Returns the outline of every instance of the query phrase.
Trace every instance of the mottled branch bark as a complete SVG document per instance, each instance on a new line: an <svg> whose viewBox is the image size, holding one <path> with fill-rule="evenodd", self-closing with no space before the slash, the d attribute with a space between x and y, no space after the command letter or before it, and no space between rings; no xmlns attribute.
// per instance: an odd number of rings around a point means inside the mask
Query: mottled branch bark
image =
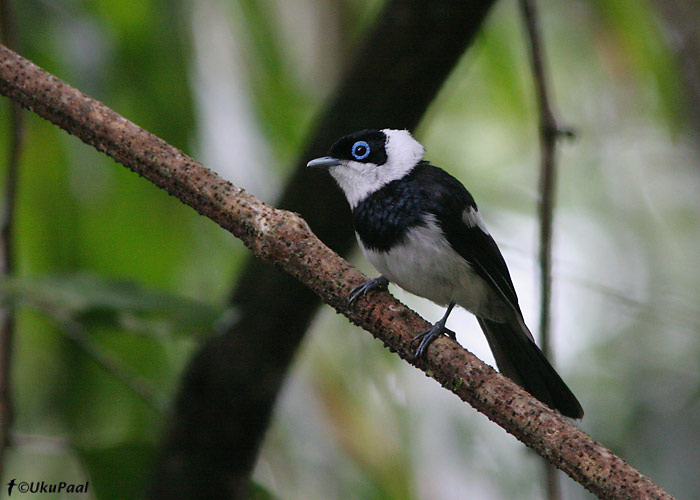
<svg viewBox="0 0 700 500"><path fill-rule="evenodd" d="M266 205L240 188L222 179L190 157L4 47L0 45L0 92L108 155L209 218L239 238L258 258L274 264L300 281L347 318L368 331L401 357L424 371L443 386L471 405L601 498L620 499L672 499L667 493L606 448L447 337L438 339L429 348L425 360L415 363L409 342L414 334L427 328L429 324L386 292L374 294L371 301L363 301L354 308L348 309L346 297L351 288L366 279L360 273L318 239L299 215ZM265 384L265 373L259 373L259 383Z"/></svg>

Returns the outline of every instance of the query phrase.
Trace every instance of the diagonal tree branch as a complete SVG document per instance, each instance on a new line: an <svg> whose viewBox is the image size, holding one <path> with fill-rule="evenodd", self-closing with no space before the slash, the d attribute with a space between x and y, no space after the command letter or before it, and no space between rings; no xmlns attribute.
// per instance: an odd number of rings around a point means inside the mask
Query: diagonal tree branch
<svg viewBox="0 0 700 500"><path fill-rule="evenodd" d="M609 450L448 338L437 339L431 346L424 361L413 362L410 341L413 333L427 328L429 324L387 293L377 293L372 300L348 309L346 298L352 287L364 281L362 275L315 237L300 215L268 206L243 190L222 179L180 151L4 47L0 45L0 92L105 153L209 218L239 238L259 258L274 264L306 285L325 302L379 339L390 349L422 370L601 498L620 499L673 499L670 495ZM264 383L264 373L260 373L260 381Z"/></svg>

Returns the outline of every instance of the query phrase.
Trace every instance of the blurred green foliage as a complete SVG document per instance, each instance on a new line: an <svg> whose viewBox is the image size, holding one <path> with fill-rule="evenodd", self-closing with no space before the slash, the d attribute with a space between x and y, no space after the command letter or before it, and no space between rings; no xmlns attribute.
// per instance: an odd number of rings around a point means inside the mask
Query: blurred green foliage
<svg viewBox="0 0 700 500"><path fill-rule="evenodd" d="M700 268L700 217L697 134L685 118L683 72L676 59L673 29L658 17L653 2L546 2L540 2L555 104L564 123L576 129L576 141L561 144L555 261L555 343L562 372L587 409L582 427L680 498L700 497L697 463L700 452ZM0 281L2 298L19 309L13 360L14 436L3 479L91 481L93 499L142 498L164 420L131 382L146 385L159 401L172 399L184 364L200 339L228 317L226 299L247 251L232 237L137 176L49 124L27 113L16 226L17 275ZM287 383L255 473L254 497L398 499L417 498L541 498L540 461L507 435L326 309L313 330ZM530 325L535 330L534 261L537 119L521 21L515 2L500 2L474 45L446 84L418 131L431 159L466 181L508 259ZM209 1L138 1L14 2L22 54L185 152L206 154L197 139L203 117L193 62L197 37L190 15ZM348 2L221 0L230 30L243 55L236 74L254 111L250 128L258 130L276 161L273 169L257 173L284 178L307 133L307 128L382 2ZM476 325L465 316L453 325L464 345L490 360ZM8 156L7 102L0 103L0 159ZM246 146L227 130L218 131L231 143L231 164ZM428 304L400 295L432 320L440 314ZM589 498L581 488L566 480L566 498Z"/></svg>
<svg viewBox="0 0 700 500"><path fill-rule="evenodd" d="M167 338L179 334L191 338L212 332L215 324L224 314L223 308L196 301L183 296L149 290L133 282L124 282L101 280L95 275L78 273L62 276L53 275L34 279L6 279L0 282L0 294L15 305L19 303L26 303L57 319L70 318L90 326L113 326L135 333Z"/></svg>

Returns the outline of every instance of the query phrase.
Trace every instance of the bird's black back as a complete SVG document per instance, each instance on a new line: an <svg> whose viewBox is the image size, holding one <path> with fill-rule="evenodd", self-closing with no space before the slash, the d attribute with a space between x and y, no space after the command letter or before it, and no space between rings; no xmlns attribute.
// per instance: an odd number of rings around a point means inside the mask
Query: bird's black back
<svg viewBox="0 0 700 500"><path fill-rule="evenodd" d="M519 311L517 296L505 262L493 238L479 227L466 224L463 218L464 211L471 208L476 210L477 206L472 196L458 180L443 170L426 162L421 162L402 178L388 183L357 204L353 211L353 220L356 232L365 247L378 251L387 251L404 241L410 228L427 224L431 217L438 223L451 246L470 264L479 275L495 288L503 298Z"/></svg>

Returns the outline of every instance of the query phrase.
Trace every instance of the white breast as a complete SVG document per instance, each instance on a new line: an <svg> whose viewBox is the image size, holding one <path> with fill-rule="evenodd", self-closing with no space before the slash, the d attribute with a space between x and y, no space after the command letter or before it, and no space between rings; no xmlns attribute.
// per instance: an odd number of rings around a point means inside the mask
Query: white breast
<svg viewBox="0 0 700 500"><path fill-rule="evenodd" d="M410 229L403 243L394 246L390 251L381 252L366 248L358 237L358 242L367 260L383 275L392 282L409 292L428 299L440 305L446 305L453 302L477 315L497 320L510 311L491 288L451 246L444 236L436 221L432 218L426 225Z"/></svg>

